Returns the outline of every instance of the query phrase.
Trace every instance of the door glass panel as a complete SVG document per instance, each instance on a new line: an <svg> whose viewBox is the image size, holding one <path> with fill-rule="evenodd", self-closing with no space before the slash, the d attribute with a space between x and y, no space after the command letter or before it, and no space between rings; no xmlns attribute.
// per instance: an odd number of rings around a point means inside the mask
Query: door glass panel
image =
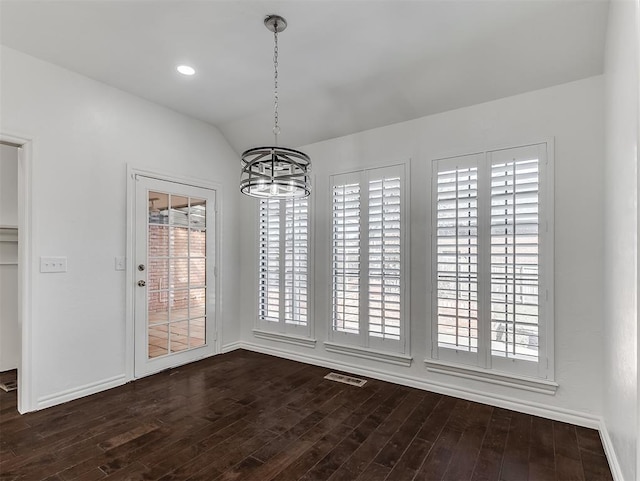
<svg viewBox="0 0 640 481"><path fill-rule="evenodd" d="M148 265L147 283L149 291L156 291L168 289L168 260L163 258L150 258Z"/></svg>
<svg viewBox="0 0 640 481"><path fill-rule="evenodd" d="M190 211L189 224L191 228L204 230L206 223L206 201L201 199L190 198Z"/></svg>
<svg viewBox="0 0 640 481"><path fill-rule="evenodd" d="M165 291L149 292L148 299L148 320L150 325L167 322L169 319L169 290L163 290Z"/></svg>
<svg viewBox="0 0 640 481"><path fill-rule="evenodd" d="M170 346L171 352L176 352L183 351L189 348L189 321L182 321L180 322L172 322L170 325Z"/></svg>
<svg viewBox="0 0 640 481"><path fill-rule="evenodd" d="M170 263L170 276L169 287L172 289L183 289L188 287L189 281L189 262L188 258L171 258Z"/></svg>
<svg viewBox="0 0 640 481"><path fill-rule="evenodd" d="M190 285L194 287L199 286L204 286L206 278L206 259L202 258L190 258L190 264L189 281Z"/></svg>
<svg viewBox="0 0 640 481"><path fill-rule="evenodd" d="M149 358L153 358L165 355L168 353L168 324L149 326Z"/></svg>
<svg viewBox="0 0 640 481"><path fill-rule="evenodd" d="M189 208L188 199L189 198L175 195L171 195L171 199L170 222L172 225L187 226L188 224L188 216Z"/></svg>
<svg viewBox="0 0 640 481"><path fill-rule="evenodd" d="M192 258L197 257L205 257L206 253L206 232L203 228L202 230L198 229L191 228L189 232L189 243L190 255Z"/></svg>
<svg viewBox="0 0 640 481"><path fill-rule="evenodd" d="M201 317L205 315L205 289L204 288L200 289L190 289L190 318Z"/></svg>
<svg viewBox="0 0 640 481"><path fill-rule="evenodd" d="M206 223L206 200L160 192L148 191L148 241L147 278L148 300L148 358L154 358L204 346L206 342L206 292L207 244L205 227Z"/></svg>
<svg viewBox="0 0 640 481"><path fill-rule="evenodd" d="M173 290L172 293L170 316L171 322L187 319L189 318L189 313L188 309L189 301L189 290L185 289L183 290Z"/></svg>
<svg viewBox="0 0 640 481"><path fill-rule="evenodd" d="M169 195L165 193L153 192L149 192L149 224L168 224L168 209Z"/></svg>
<svg viewBox="0 0 640 481"><path fill-rule="evenodd" d="M196 347L201 346L205 344L205 318L200 318L196 319L192 319L189 321L190 347Z"/></svg>

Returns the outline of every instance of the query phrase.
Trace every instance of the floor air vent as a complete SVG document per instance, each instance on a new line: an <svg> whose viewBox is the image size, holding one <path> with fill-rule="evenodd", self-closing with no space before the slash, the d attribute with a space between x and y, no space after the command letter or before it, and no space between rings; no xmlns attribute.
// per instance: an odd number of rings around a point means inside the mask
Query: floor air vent
<svg viewBox="0 0 640 481"><path fill-rule="evenodd" d="M364 386L367 381L366 380L353 377L332 372L328 374L323 378L355 386L360 387Z"/></svg>

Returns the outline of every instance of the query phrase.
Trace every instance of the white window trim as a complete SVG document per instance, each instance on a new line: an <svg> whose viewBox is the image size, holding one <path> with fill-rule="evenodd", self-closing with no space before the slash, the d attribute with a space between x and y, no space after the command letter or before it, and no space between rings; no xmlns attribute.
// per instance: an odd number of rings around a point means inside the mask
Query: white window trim
<svg viewBox="0 0 640 481"><path fill-rule="evenodd" d="M255 323L252 332L256 338L293 344L309 347L315 347L316 340L313 335L314 331L314 268L315 250L313 209L314 205L313 192L308 197L308 254L307 263L308 267L307 274L308 281L307 292L308 305L306 326L288 324L282 320L275 322L262 320L257 314L258 306L255 306ZM253 292L257 297L259 290L259 280L260 276L259 257L260 233L259 221L260 217L260 205L258 201L254 210L255 242L256 247L254 251L257 255L254 262L256 267L254 279L254 287Z"/></svg>
<svg viewBox="0 0 640 481"><path fill-rule="evenodd" d="M327 352L342 354L404 366L410 366L413 358L409 354L411 324L410 319L410 291L409 287L410 273L410 185L411 159L405 161L387 165L375 165L370 167L354 170L338 172L329 176L328 194L329 204L329 221L332 222L332 206L333 198L332 194L333 178L337 176L360 175L365 172L373 171L386 168L401 167L403 171L403 176L401 188L402 215L401 219L402 231L401 247L402 271L402 284L401 295L402 311L400 329L400 341L386 341L387 345L393 343L395 348L388 350L384 349L385 341L379 341L373 348L367 343L368 334L361 328L359 334L351 334L337 331L333 329L333 307L332 244L332 228L328 229L327 245L329 246L328 279L330 279L328 298L328 311L327 340L323 343ZM368 214L368 198L367 204L360 216ZM368 247L368 239L361 238L361 243L365 241ZM361 325L366 321L361 321Z"/></svg>
<svg viewBox="0 0 640 481"><path fill-rule="evenodd" d="M548 380L535 378L508 373L499 372L494 370L471 366L467 366L454 363L431 359L425 359L424 364L429 372L451 375L467 379L488 382L493 384L517 388L529 391L546 394L554 395L558 387L556 382Z"/></svg>
<svg viewBox="0 0 640 481"><path fill-rule="evenodd" d="M430 239L430 260L431 268L429 272L431 313L430 326L427 340L431 357L424 360L425 365L429 371L526 389L553 394L558 386L555 382L554 339L555 326L554 311L554 204L555 178L554 137L538 141L509 144L458 153L451 153L433 158L430 162L429 183L431 193L427 224L432 232ZM546 143L546 162L541 163L545 178L544 187L541 191L541 206L540 219L546 221L544 238L540 245L542 261L539 265L541 283L544 287L545 302L541 304L541 310L544 314L544 325L540 326L541 338L537 368L539 375L535 376L503 371L514 361L509 359L492 360L490 349L485 349L482 358L478 347L478 362L471 361L469 353L451 349L443 357L437 344L436 285L434 278L436 247L433 216L434 212L434 196L433 181L436 162L450 158L477 155L483 155L486 161L490 153L502 150L540 145ZM484 326L478 326L479 335L483 335ZM482 292L479 285L479 297Z"/></svg>

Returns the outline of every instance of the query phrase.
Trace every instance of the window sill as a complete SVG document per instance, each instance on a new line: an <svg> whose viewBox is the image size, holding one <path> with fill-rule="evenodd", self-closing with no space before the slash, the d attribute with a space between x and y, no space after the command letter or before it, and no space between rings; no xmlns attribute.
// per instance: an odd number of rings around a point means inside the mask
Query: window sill
<svg viewBox="0 0 640 481"><path fill-rule="evenodd" d="M324 344L326 351L339 354L343 354L357 357L374 360L407 367L411 365L412 361L412 357L403 354L384 352L360 347L341 344L330 342L324 342Z"/></svg>
<svg viewBox="0 0 640 481"><path fill-rule="evenodd" d="M552 381L527 377L506 373L492 371L476 367L450 363L438 360L423 360L428 371L441 374L451 375L463 378L487 382L494 384L516 388L551 395L555 395L558 385L557 383Z"/></svg>
<svg viewBox="0 0 640 481"><path fill-rule="evenodd" d="M316 339L300 336L289 334L266 331L257 329L253 329L253 333L256 338L264 339L265 340L283 342L300 346L311 348L315 348L316 343Z"/></svg>

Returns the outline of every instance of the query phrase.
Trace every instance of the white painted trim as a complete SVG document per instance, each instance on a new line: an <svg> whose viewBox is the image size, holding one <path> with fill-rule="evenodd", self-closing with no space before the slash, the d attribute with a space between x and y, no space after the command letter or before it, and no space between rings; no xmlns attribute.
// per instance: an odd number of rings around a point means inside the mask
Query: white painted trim
<svg viewBox="0 0 640 481"><path fill-rule="evenodd" d="M403 354L376 350L353 345L349 345L325 341L324 344L325 350L329 352L373 360L406 367L410 367L413 357Z"/></svg>
<svg viewBox="0 0 640 481"><path fill-rule="evenodd" d="M0 136L0 140L18 145L18 195L18 269L19 289L18 293L19 313L19 319L21 337L20 342L21 350L18 363L18 400L17 405L18 411L22 414L35 410L33 380L32 343L32 313L33 299L32 264L33 240L37 224L33 220L33 197L32 192L34 140L27 135L15 134L9 134L2 132Z"/></svg>
<svg viewBox="0 0 640 481"><path fill-rule="evenodd" d="M242 348L242 343L239 341L235 341L230 343L222 345L220 353L227 353L232 351L237 350Z"/></svg>
<svg viewBox="0 0 640 481"><path fill-rule="evenodd" d="M256 338L272 341L282 342L302 346L302 347L315 348L316 343L316 339L284 333L273 332L257 329L253 329L253 333Z"/></svg>
<svg viewBox="0 0 640 481"><path fill-rule="evenodd" d="M450 363L445 361L425 359L424 363L428 371L441 374L451 375L463 378L491 383L530 391L550 395L555 395L558 385L556 382L540 379L526 377L508 373L504 373L493 370L479 368L474 366Z"/></svg>
<svg viewBox="0 0 640 481"><path fill-rule="evenodd" d="M600 421L599 431L600 437L609 466L614 481L625 481L623 477L621 468L611 439L605 422L602 417Z"/></svg>
<svg viewBox="0 0 640 481"><path fill-rule="evenodd" d="M94 394L100 392L125 384L127 382L125 373L106 379L86 384L83 386L77 387L39 398L37 402L37 409L42 409Z"/></svg>
<svg viewBox="0 0 640 481"><path fill-rule="evenodd" d="M240 342L238 348L266 354L336 370L420 389L445 395L537 416L553 420L569 423L594 429L598 429L601 424L600 417L591 414L563 408L555 407L539 403L523 401L519 399L511 397L491 394L468 388L463 389L451 384L428 380L379 369L364 368L360 365L335 361L324 358L256 344L248 342Z"/></svg>
<svg viewBox="0 0 640 481"><path fill-rule="evenodd" d="M18 228L0 227L0 242L5 242L18 243Z"/></svg>

